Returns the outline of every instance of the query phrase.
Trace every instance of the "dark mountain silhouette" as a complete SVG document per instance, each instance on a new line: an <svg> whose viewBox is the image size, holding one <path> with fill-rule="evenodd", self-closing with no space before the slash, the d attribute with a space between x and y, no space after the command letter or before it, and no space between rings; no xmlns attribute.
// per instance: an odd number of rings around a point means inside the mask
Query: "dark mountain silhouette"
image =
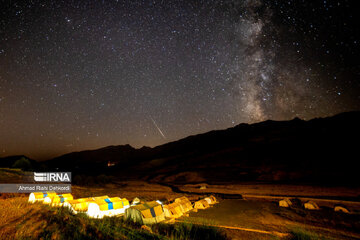
<svg viewBox="0 0 360 240"><path fill-rule="evenodd" d="M289 121L268 121L252 124L243 124L224 130L213 131L189 137L152 148L146 147L135 149L129 145L119 146L111 146L95 150L70 153L44 162L49 169L64 170L82 174L94 175L107 174L126 179L145 179L150 181L169 182L215 182L219 183L253 181L303 182L327 184L356 184L358 171L356 162L359 161L360 112L348 112L325 118L319 118L307 121L296 118ZM116 164L108 168L108 162Z"/></svg>

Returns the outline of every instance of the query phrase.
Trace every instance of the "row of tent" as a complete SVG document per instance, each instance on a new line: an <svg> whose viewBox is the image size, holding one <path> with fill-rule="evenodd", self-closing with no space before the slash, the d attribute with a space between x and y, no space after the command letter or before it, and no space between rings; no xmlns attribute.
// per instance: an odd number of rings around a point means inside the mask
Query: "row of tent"
<svg viewBox="0 0 360 240"><path fill-rule="evenodd" d="M305 209L312 210L319 210L320 208L316 202L310 200L302 204L302 205ZM293 201L288 198L286 198L279 201L279 206L289 208L293 206ZM338 204L337 203L334 207L334 210L335 212L350 213L350 212L345 206ZM292 200L296 203L297 201L297 205L300 205L299 201L300 201L299 199L297 199Z"/></svg>
<svg viewBox="0 0 360 240"><path fill-rule="evenodd" d="M108 196L102 196L85 198L73 199L73 196L70 194L58 194L54 192L36 192L34 193L30 193L28 201L32 203L37 202L42 202L46 204L59 207L67 207L75 214L81 212L86 213L89 217L96 218L102 218L105 216L114 216L124 214L126 209L130 207L129 201L125 198L122 199L118 197L111 198Z"/></svg>
<svg viewBox="0 0 360 240"><path fill-rule="evenodd" d="M54 192L37 192L29 194L29 203L40 202L59 207L68 207L74 214L81 213L86 213L89 217L96 218L102 218L105 216L115 216L122 215L127 219L140 224L150 224L162 222L168 218L173 219L178 218L189 213L191 211L199 209L206 209L217 202L216 198L212 196L197 201L192 204L190 200L185 196L175 199L174 202L167 204L163 204L163 202L159 201L142 202L137 198L130 204L126 198L112 197L104 196L74 199L71 194L57 194Z"/></svg>

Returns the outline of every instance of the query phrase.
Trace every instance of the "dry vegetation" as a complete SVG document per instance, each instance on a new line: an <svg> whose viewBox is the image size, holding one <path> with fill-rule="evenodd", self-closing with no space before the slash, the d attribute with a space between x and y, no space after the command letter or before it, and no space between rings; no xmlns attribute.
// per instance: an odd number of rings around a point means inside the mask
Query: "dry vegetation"
<svg viewBox="0 0 360 240"><path fill-rule="evenodd" d="M214 234L223 240L222 230L233 239L360 239L360 216L332 212L328 209L323 209L319 211L309 211L299 208L287 209L278 207L276 203L256 201L236 200L223 200L209 209L192 212L189 217L183 217L177 220L186 224L172 227L166 224L159 226L153 226L154 236L141 230L139 226L130 226L118 218L111 220L92 220L83 215L76 216L58 209L53 209L41 204L27 204L27 197L12 197L5 199L0 199L0 239L46 239L66 239L66 236L77 233L78 239L107 239L106 236L119 236L115 239L172 239L193 239L193 237L182 238L182 236L193 236L195 230L208 234L206 229L201 226L220 226L220 234L210 228L210 235ZM288 233L287 237L283 238L279 237L276 233ZM128 237L127 233L135 236L139 238ZM201 230L193 227L200 225ZM269 233L260 233L265 230ZM116 225L118 230L114 231ZM230 227L235 229L222 228Z"/></svg>
<svg viewBox="0 0 360 240"><path fill-rule="evenodd" d="M44 207L39 204L27 204L27 197L12 197L5 199L0 199L0 207L0 239L15 239L20 237L18 236L36 236L38 229L45 225L47 223L42 219L40 217L40 213Z"/></svg>
<svg viewBox="0 0 360 240"><path fill-rule="evenodd" d="M145 229L139 225L126 221L120 217L107 217L103 219L90 219L84 214L73 215L67 208L52 208L41 203L29 204L25 197L14 197L0 200L0 215L1 219L0 226L0 239L50 239L54 240L83 239L122 239L145 240L149 239L153 240L182 239L227 239L225 233L213 227L192 224L180 223L170 225L168 224L157 224Z"/></svg>

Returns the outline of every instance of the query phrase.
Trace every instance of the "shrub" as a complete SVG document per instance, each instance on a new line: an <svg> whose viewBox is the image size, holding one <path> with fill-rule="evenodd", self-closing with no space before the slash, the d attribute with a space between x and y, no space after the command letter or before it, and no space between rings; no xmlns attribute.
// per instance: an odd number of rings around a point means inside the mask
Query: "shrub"
<svg viewBox="0 0 360 240"><path fill-rule="evenodd" d="M72 183L76 185L84 185L85 180L83 175L75 175L73 178Z"/></svg>
<svg viewBox="0 0 360 240"><path fill-rule="evenodd" d="M97 175L96 180L97 184L106 184L110 182L111 178L103 174L98 176Z"/></svg>
<svg viewBox="0 0 360 240"><path fill-rule="evenodd" d="M19 168L23 170L30 170L32 167L31 162L27 159L24 157L19 158L21 159L16 160L14 164L13 163L12 168Z"/></svg>

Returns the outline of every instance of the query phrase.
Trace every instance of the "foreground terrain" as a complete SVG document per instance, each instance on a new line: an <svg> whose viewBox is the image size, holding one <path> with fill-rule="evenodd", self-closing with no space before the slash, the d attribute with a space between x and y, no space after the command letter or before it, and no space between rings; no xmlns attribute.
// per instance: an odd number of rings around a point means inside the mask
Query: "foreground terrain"
<svg viewBox="0 0 360 240"><path fill-rule="evenodd" d="M219 203L208 209L191 212L189 216L178 218L175 224L161 224L153 225L150 231L116 217L99 220L95 219L90 219L83 214L74 215L63 209L52 208L41 204L27 204L27 195L2 194L0 201L0 239L66 239L70 237L76 239L360 239L360 217L357 202L344 200L344 198L353 198L356 192L348 188L338 189L325 188L321 191L315 187L306 186L301 188L303 195L311 196L316 199L331 200L343 198L342 203L346 203L352 214L334 212L330 205L319 204L322 209L315 211L306 210L300 205L296 205L291 208L280 208L276 199L273 199L274 193L278 196L288 194L293 195L299 187L274 185L266 186L259 184L241 186L215 186L207 185L206 190L200 190L197 186L189 185L177 188L188 191L186 195L193 201L212 193L218 192L217 196ZM73 194L75 198L107 194L111 197L116 196L126 197L131 201L135 196L145 200L165 198L171 200L185 194L174 191L171 187L140 181L115 182L96 186L73 186ZM238 193L253 194L250 196L259 196L246 199L241 198ZM343 197L339 195L330 197L336 193L343 193Z"/></svg>

